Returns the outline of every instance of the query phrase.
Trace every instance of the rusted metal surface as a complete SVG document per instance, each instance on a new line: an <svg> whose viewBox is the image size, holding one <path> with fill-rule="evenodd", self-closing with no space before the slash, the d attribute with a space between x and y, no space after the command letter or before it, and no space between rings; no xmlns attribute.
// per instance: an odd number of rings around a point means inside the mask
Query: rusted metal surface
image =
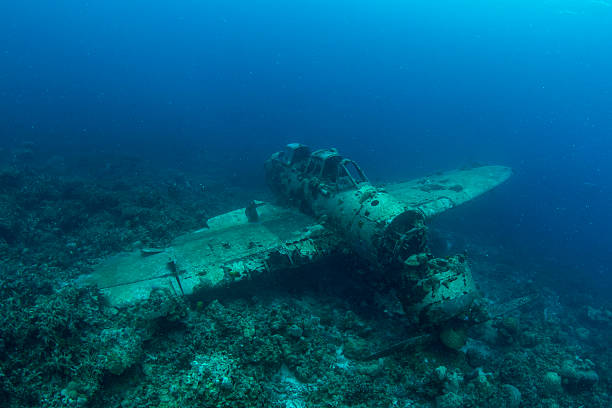
<svg viewBox="0 0 612 408"><path fill-rule="evenodd" d="M481 195L506 181L512 174L512 169L502 166L483 166L471 168L449 171L405 182L387 184L384 189L401 201L409 208L419 211L425 218L429 218L460 205Z"/></svg>
<svg viewBox="0 0 612 408"><path fill-rule="evenodd" d="M268 184L282 201L316 217L323 218L329 226L351 246L353 250L378 270L396 277L401 300L406 311L418 317L419 321L429 324L452 319L468 309L476 296L476 290L469 267L462 256L436 260L428 253L425 220L441 212L472 199L506 180L511 174L510 169L498 165L449 172L404 183L396 183L383 188L372 185L359 166L352 161L341 156L336 149L323 149L312 152L302 144L291 144L284 151L273 154L265 165Z"/></svg>
<svg viewBox="0 0 612 408"><path fill-rule="evenodd" d="M434 326L462 315L469 309L477 293L469 266L462 255L445 258L434 258L428 251L425 222L428 218L474 198L506 180L511 174L510 169L499 166L489 166L443 173L403 183L389 184L383 188L372 185L363 171L355 162L340 155L336 149L323 149L312 152L306 146L295 143L287 146L285 151L273 154L265 165L267 182L283 207L254 201L245 207L208 220L206 228L177 238L169 248L147 248L114 256L101 263L91 275L82 278L83 283L99 285L114 305L128 305L147 299L154 290L165 290L180 296L199 295L223 288L231 291L234 283L256 279L269 272L283 273L293 268L329 259L335 255L352 251L364 260L364 267L391 280L406 313L412 315L422 326Z"/></svg>
<svg viewBox="0 0 612 408"><path fill-rule="evenodd" d="M83 278L83 282L98 285L114 305L121 305L147 299L151 291L161 289L182 295L188 295L228 285L246 279L253 279L264 273L314 262L328 256L338 249L339 239L330 231L325 229L310 217L293 210L266 204L258 208L259 221L250 223L242 208L208 220L208 228L178 237L171 246L163 250L145 251L140 250L116 255L102 262L96 269L94 273Z"/></svg>
<svg viewBox="0 0 612 408"><path fill-rule="evenodd" d="M304 145L293 145L284 152L275 153L266 163L266 174L269 186L283 201L309 214L326 219L329 225L342 235L357 253L371 262L383 265L402 262L409 256L422 250L425 245L423 218L418 212L407 208L403 202L381 189L374 187L357 164L339 155L335 149L318 150L307 156ZM299 156L291 152L297 149L301 150Z"/></svg>

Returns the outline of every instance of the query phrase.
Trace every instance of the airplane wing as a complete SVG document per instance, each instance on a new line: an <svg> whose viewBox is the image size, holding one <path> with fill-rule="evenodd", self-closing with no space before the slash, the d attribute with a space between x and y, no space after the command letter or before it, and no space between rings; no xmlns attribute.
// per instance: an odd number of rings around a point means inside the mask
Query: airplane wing
<svg viewBox="0 0 612 408"><path fill-rule="evenodd" d="M97 285L107 297L110 303L116 306L128 305L148 299L152 292L159 289L170 291L179 295L201 294L238 282L254 278L267 272L287 269L321 260L348 247L340 234L326 228L311 217L293 209L264 204L257 208L259 218L257 222L249 222L244 208L226 213L208 220L208 227L177 237L167 249L148 248L115 255L101 262L90 275L81 276L80 283ZM420 211L428 218L468 201L499 185L511 175L510 168L499 166L487 166L470 169L450 171L406 182L389 184L384 187L389 193L404 202L410 208Z"/></svg>
<svg viewBox="0 0 612 408"><path fill-rule="evenodd" d="M340 239L310 217L295 210L264 204L258 208L259 221L249 223L244 208L223 214L208 220L208 228L180 236L166 249L144 249L116 255L107 259L97 266L93 273L80 278L83 284L96 284L115 306L128 305L148 298L152 291L159 289L167 289L179 295L195 294L203 290L209 290L252 277L270 271L289 268L314 261L328 255L339 248Z"/></svg>
<svg viewBox="0 0 612 408"><path fill-rule="evenodd" d="M427 219L475 198L494 188L508 179L513 172L510 168L502 166L483 166L473 168L449 171L405 182L393 183L385 185L384 189L397 198L406 203L408 207L420 211Z"/></svg>

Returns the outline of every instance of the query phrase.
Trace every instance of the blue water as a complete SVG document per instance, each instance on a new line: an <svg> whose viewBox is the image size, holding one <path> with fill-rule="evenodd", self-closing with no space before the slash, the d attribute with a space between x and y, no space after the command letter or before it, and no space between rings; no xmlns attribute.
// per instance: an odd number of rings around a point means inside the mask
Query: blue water
<svg viewBox="0 0 612 408"><path fill-rule="evenodd" d="M605 0L583 1L361 1L129 1L36 1L0 2L0 136L7 147L30 139L49 151L66 155L111 152L136 154L166 162L197 161L198 154L219 158L217 165L238 174L245 184L263 182L262 161L286 142L299 141L315 147L335 146L358 161L374 180L406 178L474 163L504 164L515 168L513 180L460 214L455 226L467 233L477 231L519 258L529 254L551 265L544 273L608 290L612 287L612 235L612 188L612 2Z"/></svg>

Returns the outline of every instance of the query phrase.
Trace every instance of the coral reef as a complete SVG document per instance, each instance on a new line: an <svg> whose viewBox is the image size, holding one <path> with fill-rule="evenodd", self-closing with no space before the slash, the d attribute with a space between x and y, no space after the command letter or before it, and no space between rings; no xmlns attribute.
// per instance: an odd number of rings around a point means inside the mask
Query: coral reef
<svg viewBox="0 0 612 408"><path fill-rule="evenodd" d="M245 204L252 196L252 191L236 191L210 181L214 176L159 169L118 159L96 169L79 167L80 177L68 160L38 158L31 146L14 156L28 165L11 163L0 171L0 309L0 405L7 407L258 407L575 407L611 407L612 354L608 345L612 329L609 303L591 296L548 288L519 267L503 265L504 257L476 255L495 252L484 244L469 261L485 296L481 301L485 306L534 292L541 293L536 302L468 328L442 327L432 343L408 347L371 361L364 358L418 332L409 316L403 316L393 291L351 262L302 271L287 277L274 276L257 292L192 301L160 290L139 306L119 309L109 306L96 287L76 287L73 281L99 258L128 248L162 246L179 233L200 227L207 217ZM207 193L198 187L201 182L207 184Z"/></svg>

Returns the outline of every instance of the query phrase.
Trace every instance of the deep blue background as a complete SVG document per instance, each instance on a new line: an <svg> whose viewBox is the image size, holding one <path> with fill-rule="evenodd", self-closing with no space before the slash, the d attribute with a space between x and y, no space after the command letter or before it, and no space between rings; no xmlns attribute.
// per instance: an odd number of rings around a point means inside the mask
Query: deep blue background
<svg viewBox="0 0 612 408"><path fill-rule="evenodd" d="M0 2L0 137L6 146L33 139L41 148L66 154L102 151L142 155L159 161L161 166L186 161L225 166L246 183L262 183L261 162L285 142L300 141L317 147L334 146L359 161L374 180L403 178L477 162L506 164L515 168L516 176L492 196L457 215L456 227L484 235L520 257L528 254L558 263L547 272L610 288L612 176L612 7L608 1L376 1L138 1L36 1Z"/></svg>

